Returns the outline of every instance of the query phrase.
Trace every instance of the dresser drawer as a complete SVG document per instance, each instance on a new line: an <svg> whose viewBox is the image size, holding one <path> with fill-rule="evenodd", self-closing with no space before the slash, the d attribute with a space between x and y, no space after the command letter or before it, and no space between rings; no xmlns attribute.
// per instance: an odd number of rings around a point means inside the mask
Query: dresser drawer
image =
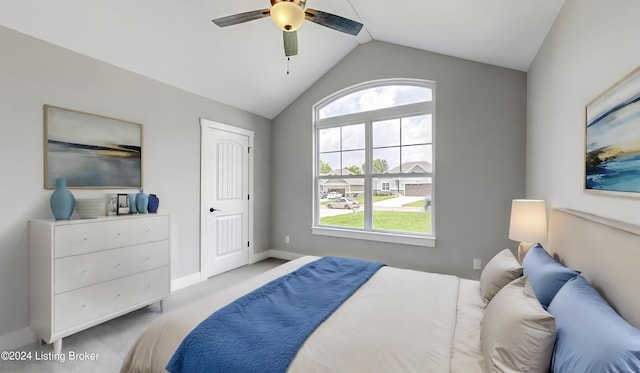
<svg viewBox="0 0 640 373"><path fill-rule="evenodd" d="M59 293L88 286L169 265L169 240L155 242L109 250L55 259L54 293Z"/></svg>
<svg viewBox="0 0 640 373"><path fill-rule="evenodd" d="M81 254L157 241L169 239L169 218L165 215L159 216L148 216L137 218L128 218L109 221L98 221L89 223L60 225L55 226L54 237L55 258Z"/></svg>
<svg viewBox="0 0 640 373"><path fill-rule="evenodd" d="M169 267L163 267L154 270L110 281L68 292L54 295L54 332L58 333L70 328L79 326L85 323L109 316L114 313L162 296L169 294Z"/></svg>

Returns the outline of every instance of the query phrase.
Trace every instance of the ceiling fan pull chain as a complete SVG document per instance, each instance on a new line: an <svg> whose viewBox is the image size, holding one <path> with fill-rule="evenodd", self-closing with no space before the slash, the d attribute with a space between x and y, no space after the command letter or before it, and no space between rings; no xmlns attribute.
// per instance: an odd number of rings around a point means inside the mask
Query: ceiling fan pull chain
<svg viewBox="0 0 640 373"><path fill-rule="evenodd" d="M289 75L290 71L289 67L290 57L287 57L287 69L286 74Z"/></svg>

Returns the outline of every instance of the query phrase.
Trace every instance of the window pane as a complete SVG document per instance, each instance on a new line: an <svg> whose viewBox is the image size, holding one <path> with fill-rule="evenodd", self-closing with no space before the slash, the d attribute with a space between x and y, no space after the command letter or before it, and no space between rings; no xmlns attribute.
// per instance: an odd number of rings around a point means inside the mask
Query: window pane
<svg viewBox="0 0 640 373"><path fill-rule="evenodd" d="M364 228L364 179L334 180L321 180L319 182L320 197L319 208L320 224L330 226L354 228ZM340 195L336 198L333 194Z"/></svg>
<svg viewBox="0 0 640 373"><path fill-rule="evenodd" d="M402 145L421 144L431 143L432 141L431 131L432 125L431 126L432 116L430 115L425 115L403 118L402 121Z"/></svg>
<svg viewBox="0 0 640 373"><path fill-rule="evenodd" d="M327 175L334 174L339 171L341 167L340 160L340 153L336 152L331 153L321 153L319 156L320 159L319 172L320 175Z"/></svg>
<svg viewBox="0 0 640 373"><path fill-rule="evenodd" d="M390 85L370 88L349 94L327 104L319 110L319 119L325 118L380 109L422 102L432 101L432 90L429 88L405 85Z"/></svg>
<svg viewBox="0 0 640 373"><path fill-rule="evenodd" d="M376 174L399 172L400 161L400 147L395 147L391 148L387 148L373 149L373 173Z"/></svg>
<svg viewBox="0 0 640 373"><path fill-rule="evenodd" d="M431 172L431 149L432 145L413 145L411 146L405 146L401 148L402 164L400 172L407 173Z"/></svg>
<svg viewBox="0 0 640 373"><path fill-rule="evenodd" d="M358 150L356 151L348 151L342 153L342 175L363 174L363 168L365 161L365 150Z"/></svg>
<svg viewBox="0 0 640 373"><path fill-rule="evenodd" d="M409 177L397 178L373 178L372 188L373 192L373 228L379 230L406 232L426 234L431 233L431 200L432 178L413 178Z"/></svg>
<svg viewBox="0 0 640 373"><path fill-rule="evenodd" d="M346 150L365 149L365 124L359 124L355 125L346 126L342 127L342 150Z"/></svg>
<svg viewBox="0 0 640 373"><path fill-rule="evenodd" d="M341 132L339 127L335 128L322 129L318 131L319 141L319 152L339 151L340 149Z"/></svg>
<svg viewBox="0 0 640 373"><path fill-rule="evenodd" d="M396 146L400 145L400 119L392 119L394 120L381 121L377 121L372 123L373 136L373 147L376 148L381 147Z"/></svg>

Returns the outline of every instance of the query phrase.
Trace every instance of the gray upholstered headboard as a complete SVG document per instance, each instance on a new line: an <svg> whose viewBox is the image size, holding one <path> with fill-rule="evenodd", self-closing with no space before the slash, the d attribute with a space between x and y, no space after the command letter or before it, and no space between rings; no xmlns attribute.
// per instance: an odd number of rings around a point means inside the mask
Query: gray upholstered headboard
<svg viewBox="0 0 640 373"><path fill-rule="evenodd" d="M623 318L636 327L640 329L640 226L633 225L577 211L565 209L552 209L550 213L549 226L549 235L547 250L560 262L566 266L580 270L585 278L589 281Z"/></svg>

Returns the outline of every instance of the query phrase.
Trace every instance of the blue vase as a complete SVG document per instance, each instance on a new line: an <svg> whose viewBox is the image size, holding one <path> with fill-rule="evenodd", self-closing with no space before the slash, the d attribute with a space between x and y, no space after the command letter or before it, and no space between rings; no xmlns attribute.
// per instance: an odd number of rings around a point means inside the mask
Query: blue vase
<svg viewBox="0 0 640 373"><path fill-rule="evenodd" d="M134 214L138 212L136 204L136 194L129 194L128 196L129 200L130 214Z"/></svg>
<svg viewBox="0 0 640 373"><path fill-rule="evenodd" d="M149 195L148 206L148 211L151 213L157 213L158 208L159 204L159 199L156 194L151 194Z"/></svg>
<svg viewBox="0 0 640 373"><path fill-rule="evenodd" d="M51 210L56 220L69 220L75 208L75 198L71 192L66 189L66 178L56 178L56 190L52 194L50 198L50 204Z"/></svg>
<svg viewBox="0 0 640 373"><path fill-rule="evenodd" d="M142 188L138 194L136 194L136 208L139 213L147 213L148 209L148 205L149 199L148 195L144 194Z"/></svg>

